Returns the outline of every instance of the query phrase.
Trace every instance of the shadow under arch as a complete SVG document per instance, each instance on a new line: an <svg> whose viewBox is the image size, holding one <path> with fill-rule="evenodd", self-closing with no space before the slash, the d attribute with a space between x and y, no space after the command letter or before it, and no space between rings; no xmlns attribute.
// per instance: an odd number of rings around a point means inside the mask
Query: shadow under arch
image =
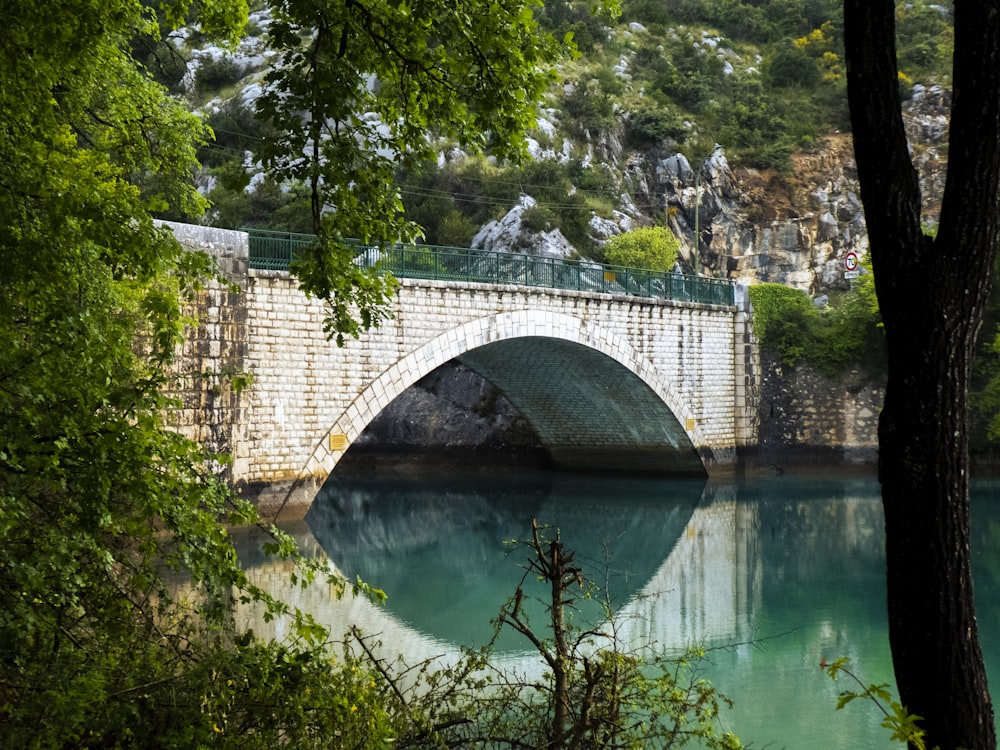
<svg viewBox="0 0 1000 750"><path fill-rule="evenodd" d="M421 378L452 359L457 359L499 387L535 428L559 465L576 468L620 469L706 476L697 448L697 428L687 431L682 423L692 416L669 382L622 337L596 323L564 314L527 309L479 318L436 337L383 371L354 401L318 444L317 453L337 454L327 448L329 434L345 434L350 445L382 409Z"/></svg>
<svg viewBox="0 0 1000 750"><path fill-rule="evenodd" d="M635 371L644 369L628 355L628 365L591 345L560 338L530 336L502 340L473 349L458 357L459 361L472 369L501 390L514 407L530 422L555 466L564 469L705 476L705 470L686 431L661 393L671 394L651 371L642 373L660 387L660 393Z"/></svg>
<svg viewBox="0 0 1000 750"><path fill-rule="evenodd" d="M547 526L550 538L557 530L567 549L574 552L587 577L606 586L614 608L622 607L646 588L683 537L702 498L704 479L619 478L567 473L539 472L524 476L472 476L415 482L399 479L329 478L304 520L322 552L350 579L357 576L389 593L385 616L434 642L456 646L486 644L492 633L490 621L519 585L527 552L504 541L530 538L533 520ZM545 620L545 588L530 576L524 583L530 618L542 631ZM580 599L577 625L600 623L605 619L601 601ZM527 649L524 639L507 631L497 645L502 652Z"/></svg>
<svg viewBox="0 0 1000 750"><path fill-rule="evenodd" d="M669 382L621 336L595 322L560 313L529 308L476 318L433 338L388 367L359 394L318 441L299 475L276 506L275 520L289 507L307 508L315 494L317 476L323 481L332 474L339 460L375 417L407 388L448 361L456 358L496 385L533 426L557 468L704 477L708 475L698 451L699 426L688 430L684 424L696 424L692 414ZM344 437L342 448L334 436Z"/></svg>

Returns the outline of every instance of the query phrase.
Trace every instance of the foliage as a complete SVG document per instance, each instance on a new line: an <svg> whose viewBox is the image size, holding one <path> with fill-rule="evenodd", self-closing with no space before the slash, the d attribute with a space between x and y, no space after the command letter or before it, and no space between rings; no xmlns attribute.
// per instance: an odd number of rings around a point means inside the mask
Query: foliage
<svg viewBox="0 0 1000 750"><path fill-rule="evenodd" d="M185 252L168 231L155 226L150 211L201 211L205 205L192 184L196 147L205 140L206 130L131 59L135 33L158 33L139 4L110 2L45 8L22 2L8 8L0 35L0 358L0 718L0 743L5 747L267 747L299 735L308 723L308 682L301 678L321 631L304 615L293 613L248 582L235 557L226 525L256 522L254 508L232 495L214 472L220 460L178 433L167 417L180 406L169 394L174 353L188 320L183 311L212 269L207 255ZM237 635L228 613L237 601L258 601L269 616L288 615L302 644L294 649ZM247 13L242 3L208 2L198 5L203 30L234 38ZM274 550L294 558L294 543L274 531ZM183 20L185 3L161 6L175 20ZM175 598L176 587L186 581L188 596ZM298 572L307 581L319 572L307 567Z"/></svg>
<svg viewBox="0 0 1000 750"><path fill-rule="evenodd" d="M564 107L577 127L592 134L607 132L613 128L616 122L611 96L598 78L582 79L571 86L564 101Z"/></svg>
<svg viewBox="0 0 1000 750"><path fill-rule="evenodd" d="M672 659L646 649L624 650L617 638L607 599L602 600L604 615L594 627L584 629L575 624L576 604L609 594L598 591L560 539L535 525L530 540L510 542L514 549L526 551L525 572L513 598L500 610L496 629L509 628L523 636L539 658L542 672L537 676L522 675L490 664L490 647L468 654L451 668L435 669L431 664L412 665L379 657L376 643L354 630L352 636L360 650L358 669L374 674L384 696L384 704L399 747L527 748L676 748L695 742L708 749L735 750L743 745L720 725L719 707L728 703L698 672L705 653L698 648ZM547 615L544 626L534 627L528 614L535 589Z"/></svg>
<svg viewBox="0 0 1000 750"><path fill-rule="evenodd" d="M516 732L512 746L563 748L589 747L614 748L681 746L696 738L707 748L738 748L742 746L734 735L719 729L719 703L726 700L696 673L695 663L705 655L698 649L676 660L621 651L607 597L605 601L605 621L596 628L582 630L575 626L571 617L577 597L599 596L575 561L575 555L564 547L557 532L551 539L534 524L531 539L517 544L528 552L525 575L512 600L501 611L498 622L521 634L535 647L547 666L546 682L536 688L540 693L516 700L517 712L510 723L506 707L501 711L507 732ZM548 637L543 637L533 628L525 606L525 582L536 578L546 592ZM511 696L503 702L510 707Z"/></svg>
<svg viewBox="0 0 1000 750"><path fill-rule="evenodd" d="M683 144L687 132L679 118L666 107L643 106L637 109L631 116L628 123L628 133L629 143L634 147L639 147L656 145Z"/></svg>
<svg viewBox="0 0 1000 750"><path fill-rule="evenodd" d="M339 341L358 332L352 310L358 309L363 329L383 319L393 282L385 276L359 271L347 249L346 238L356 237L366 244L415 240L421 229L402 215L403 203L394 179L398 165L413 166L432 154L433 138L450 138L501 157L518 155L523 147L523 134L533 121L535 106L550 80L550 66L562 49L556 41L540 31L533 14L534 0L438 2L415 4L379 1L362 6L337 0L279 0L272 5L276 15L268 30L269 43L282 57L267 76L267 88L258 102L258 112L276 133L256 150L271 173L281 181L301 181L311 188L314 231L319 239L292 268L307 293L325 301L331 310L324 328Z"/></svg>
<svg viewBox="0 0 1000 750"><path fill-rule="evenodd" d="M398 179L407 217L424 227L428 242L449 245L466 243L478 227L504 214L520 202L520 195L529 195L536 200L536 210L529 211L526 229L537 231L558 228L582 255L593 251L594 242L590 235L590 219L593 214L607 215L615 205L613 184L608 169L574 160L564 163L553 160L542 160L496 166L483 159L467 158L439 169L431 162L403 171ZM461 242L447 240L443 225L445 218L455 212L468 219L458 236L466 238Z"/></svg>
<svg viewBox="0 0 1000 750"><path fill-rule="evenodd" d="M841 3L836 0L683 0L671 3L626 0L622 4L558 0L531 7L539 29L564 42L570 34L582 60L554 68L550 57L538 55L538 72L546 81L532 90L545 95L547 108L561 114L545 117L556 127L531 134L556 149L568 139L578 150L590 149L596 141L613 143L623 133L629 147L673 149L693 142L724 144L731 164L788 171L793 151L810 145L827 133L849 130L843 76ZM348 51L368 61L340 75L336 55L324 65L339 88L330 95L356 104L345 107L329 122L343 146L350 145L348 130L391 162L422 158L430 144L437 150L468 139L458 133L468 122L469 113L510 103L490 102L481 89L477 95L463 87L453 95L457 102L483 95L461 118L431 112L425 119L431 138L421 148L396 149L388 143L395 137L379 123L398 122L395 111L379 114L380 100L396 100L404 112L406 91L436 87L415 83L421 75L438 75L439 62L427 71L410 64L420 48L418 23L399 49L377 56L379 30L392 28L379 3L365 12L370 15L372 37L365 41L363 20L346 14L346 27L335 23L342 2L332 2L314 11L330 22L331 49ZM394 171L403 198L395 203L388 175L394 165L380 163L380 179L360 188L362 203L371 202L380 221L399 220L401 229L381 239L397 239L422 231L427 241L439 241L437 225L454 208L478 227L495 217L499 204L487 202L496 189L478 189L464 195L449 187L444 176L434 188L451 197L441 212L426 200L409 197L406 182L412 162ZM210 197L217 209L210 214L212 224L287 229L278 218L299 221L315 207L295 196L297 206L281 203L285 217L270 210L277 200L304 185L312 192L305 164L311 157L301 149L310 138L307 128L300 128L294 143L268 137L278 161L286 154L302 155L298 179L288 179L291 163L271 175L280 190L263 199L253 196L260 182L238 188L218 186ZM947 82L953 45L950 5L925 0L898 6L902 96L914 83ZM621 184L591 205L587 199L558 200L561 230L584 256L598 251L585 228L590 208L601 214L622 192ZM210 116L219 145L209 147L209 173L260 170L244 153L260 145L217 123L217 113ZM164 80L177 81L182 52L169 46L142 50ZM428 41L432 54L457 24L436 20ZM289 44L299 44L313 24L305 15L292 24L304 33L285 36ZM470 128L472 152L490 151L492 144L477 140L478 124ZM493 150L498 172L517 173L518 167L502 162L503 149ZM514 76L527 70L527 59L514 55ZM318 207L325 212L347 196L332 196ZM306 13L306 4L288 3L286 14ZM534 130L534 112L517 126ZM355 123L347 110L370 112ZM354 90L372 79L386 84ZM341 236L359 233L341 226ZM630 25L633 21L648 27L645 32ZM338 156L346 164L358 156ZM656 207L641 207L651 217ZM517 204L517 192L506 206Z"/></svg>
<svg viewBox="0 0 1000 750"><path fill-rule="evenodd" d="M543 4L538 13L539 23L557 38L564 38L569 33L579 53L586 55L595 51L598 40L605 37L606 25L614 21L621 13L621 1L596 3L591 0L550 0Z"/></svg>
<svg viewBox="0 0 1000 750"><path fill-rule="evenodd" d="M210 58L202 62L195 72L195 91L200 95L205 95L236 83L242 78L245 72L241 66L230 57L222 56L216 59Z"/></svg>
<svg viewBox="0 0 1000 750"><path fill-rule="evenodd" d="M169 232L154 225L151 212L200 211L205 205L190 180L207 131L129 58L136 28L155 34L138 5L110 3L55 15L24 5L10 9L0 33L0 185L0 414L0 722L0 741L5 747L199 747L242 748L381 747L401 737L418 747L483 717L511 719L502 703L481 714L471 695L454 692L483 686L471 670L485 664L471 655L464 671L425 677L421 702L406 700L379 660L334 651L323 628L250 584L237 562L226 525L258 522L254 509L230 493L214 472L219 461L174 430L167 417L180 405L171 397L172 359L187 323L184 308L212 271L207 255L184 252ZM629 675L617 720L624 720L633 701L686 699L665 710L694 734L714 726L718 697L698 679L650 682L632 656L603 655L594 662L573 653L578 674ZM231 615L234 603L263 605L266 618L282 615L291 621L289 643L264 642L236 629ZM203 29L232 37L247 13L244 5L205 2L198 5ZM312 261L333 270L349 264L332 241L314 247ZM358 277L346 279L364 306L378 308L380 291ZM352 333L348 309L336 292L330 333ZM297 559L293 541L273 530L268 552ZM337 204L338 219L364 221L360 206ZM296 569L303 585L328 573L318 565ZM468 722L435 724L430 719L454 712L460 705ZM187 5L163 6L167 20L182 22ZM240 191L247 176L233 169L226 188ZM657 732L633 722L622 732ZM506 688L509 695L527 695L523 684ZM372 184L361 180L354 185L362 195ZM732 740L715 738L713 746L733 746ZM343 591L344 581L332 576L329 583ZM602 676L602 690L618 684ZM351 645L366 650L359 635ZM492 737L475 736L486 747Z"/></svg>
<svg viewBox="0 0 1000 750"><path fill-rule="evenodd" d="M810 299L804 292L778 284L758 284L750 287L749 292L753 310L753 324L755 334L762 347L777 354L781 363L788 366L794 366L804 357L810 340L813 336L811 330L816 314Z"/></svg>
<svg viewBox="0 0 1000 750"><path fill-rule="evenodd" d="M820 26L823 22L839 16L840 6L836 0L776 0L748 3L738 0L680 0L669 5L655 0L635 0L625 4L623 15L626 20L665 25L702 25L716 28L731 38L762 44L800 35Z"/></svg>
<svg viewBox="0 0 1000 750"><path fill-rule="evenodd" d="M813 58L800 46L794 43L788 43L780 46L770 59L767 69L767 73L770 85L777 88L796 87L811 89L815 87L820 79L820 71Z"/></svg>
<svg viewBox="0 0 1000 750"><path fill-rule="evenodd" d="M677 45L670 53L669 62L652 81L653 91L677 103L683 110L697 114L706 112L712 100L713 95L721 83L724 69L723 61L716 55L708 54L692 40L691 43Z"/></svg>
<svg viewBox="0 0 1000 750"><path fill-rule="evenodd" d="M751 286L749 290L754 312L754 331L763 349L773 353L783 365L793 367L801 363L808 363L832 378L851 365L860 365L879 371L884 370L884 342L877 305L874 301L874 286L867 273L851 292L842 296L830 311L819 311L804 292L778 284L760 284Z"/></svg>
<svg viewBox="0 0 1000 750"><path fill-rule="evenodd" d="M535 205L527 208L522 212L521 219L521 226L523 231L535 233L551 231L558 228L558 217L547 208Z"/></svg>
<svg viewBox="0 0 1000 750"><path fill-rule="evenodd" d="M636 229L610 238L605 246L605 256L609 264L665 272L672 270L676 264L679 251L679 241L669 229L659 226Z"/></svg>
<svg viewBox="0 0 1000 750"><path fill-rule="evenodd" d="M882 726L891 731L891 740L907 744L915 750L926 750L924 738L925 733L919 726L920 717L907 712L900 702L892 697L887 684L871 684L865 685L849 667L850 660L846 658L839 658L831 662L821 661L820 666L832 680L836 680L840 674L844 674L859 686L861 690L844 689L839 695L836 709L840 710L857 699L868 701L875 705L883 716Z"/></svg>
<svg viewBox="0 0 1000 750"><path fill-rule="evenodd" d="M737 159L757 167L785 169L790 165L790 156L797 145L783 112L776 104L777 98L768 91L760 77L734 73L734 92L727 104L721 108L720 136L727 144L731 144Z"/></svg>
<svg viewBox="0 0 1000 750"><path fill-rule="evenodd" d="M476 227L471 220L455 209L452 209L441 216L438 224L436 241L441 245L455 247L468 247L476 231Z"/></svg>
<svg viewBox="0 0 1000 750"><path fill-rule="evenodd" d="M898 64L901 72L905 73L910 80L930 79L942 84L950 81L950 69L954 48L954 31L949 12L948 4L927 2L926 0L898 5L896 10L897 28L897 37L899 45Z"/></svg>

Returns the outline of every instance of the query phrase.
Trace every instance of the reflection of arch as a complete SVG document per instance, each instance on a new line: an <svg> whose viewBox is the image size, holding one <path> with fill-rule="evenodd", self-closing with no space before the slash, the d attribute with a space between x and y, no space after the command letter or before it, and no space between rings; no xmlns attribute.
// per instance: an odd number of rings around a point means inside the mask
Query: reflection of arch
<svg viewBox="0 0 1000 750"><path fill-rule="evenodd" d="M759 607L762 573L759 563L749 565L757 531L755 508L731 501L712 499L710 486L699 501L696 487L690 484L682 496L666 501L666 534L657 546L666 556L661 562L643 565L639 580L631 582L629 600L616 614L616 632L627 650L651 644L666 650L682 649L694 644L724 644L753 637L755 612ZM429 612L423 621L410 624L393 609L394 591L389 587L389 607L377 607L362 599L336 600L325 586L299 587L288 583L280 562L255 566L248 569L255 582L271 587L283 587L279 597L314 614L324 624L345 629L355 623L366 633L379 634L392 656L403 652L414 661L443 654L451 658L462 644L435 630L435 613ZM337 531L349 546L361 536L360 546L374 543L377 548L392 549L395 540L420 536L420 530L408 527L409 520L394 506L383 509L386 518L370 518L367 532L350 525ZM537 500L540 507L552 508L551 503L567 502L582 487L591 483L561 480ZM444 524L422 526L427 535L436 532L444 540L463 534L458 520L451 518ZM504 662L527 667L535 662L535 655L519 656L529 649L519 640L506 641L506 646L516 648ZM336 556L338 549L330 549L303 523L295 536L309 548L319 547ZM255 632L266 633L282 625L252 622ZM452 591L461 584L448 570L442 573ZM385 498L396 496L391 487L384 488ZM434 608L432 597L425 597L424 607ZM348 482L348 486L363 487L365 482ZM391 518L395 528L387 528L383 522ZM483 613L484 626L493 612ZM466 528L472 529L479 523L473 519ZM513 567L516 562L508 559L502 563ZM368 579L371 584L382 585L379 580ZM357 571L345 570L349 578ZM345 561L334 559L338 567Z"/></svg>
<svg viewBox="0 0 1000 750"><path fill-rule="evenodd" d="M615 615L619 633L630 645L655 644L669 648L731 644L735 641L748 642L755 637L755 613L760 607L763 569L752 550L758 533L756 506L730 500L704 499L690 517L687 527L657 571L644 585L640 593ZM707 487L705 497L710 499L714 488Z"/></svg>
<svg viewBox="0 0 1000 750"><path fill-rule="evenodd" d="M326 483L304 519L319 547L352 579L356 576L385 589L390 595L389 610L439 640L468 645L486 643L492 632L489 622L508 596L513 594L522 575L523 550L512 556L506 540L530 538L533 521L558 530L589 578L608 582L614 601L621 605L651 579L684 531L703 491L704 479L616 478L560 472L540 472L530 475L499 475L484 483L477 475L417 481L333 476ZM597 602L580 602L580 617L601 619L602 612ZM524 591L529 602L546 594L528 584ZM540 608L532 617L544 621Z"/></svg>
<svg viewBox="0 0 1000 750"><path fill-rule="evenodd" d="M528 309L475 319L429 341L386 369L356 398L318 443L303 475L313 475L317 466L331 472L344 450L331 441L331 435L344 435L349 446L384 408L418 380L455 357L495 383L534 426L557 464L580 467L699 474L705 473L694 449L699 437L697 428L686 429L684 425L694 425L691 412L671 385L623 337L595 323L564 314ZM538 359L545 356L549 366L538 367ZM520 362L520 370L512 369L514 362ZM555 394L558 389L565 392L562 398Z"/></svg>

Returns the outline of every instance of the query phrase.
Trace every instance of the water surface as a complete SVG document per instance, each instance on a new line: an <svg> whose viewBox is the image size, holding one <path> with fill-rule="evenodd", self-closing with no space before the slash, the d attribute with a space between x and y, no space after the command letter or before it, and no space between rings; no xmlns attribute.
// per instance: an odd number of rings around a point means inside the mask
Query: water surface
<svg viewBox="0 0 1000 750"><path fill-rule="evenodd" d="M591 578L603 585L627 643L674 654L693 644L709 649L704 675L735 702L724 723L755 748L893 748L874 708L860 702L835 712L837 692L846 686L829 680L819 662L848 656L864 682L893 683L886 629L883 530L877 482L867 479L785 477L746 483L600 478L589 476L541 473L412 480L331 480L295 532L304 545L328 556L349 577L359 576L389 593L388 605L380 610L363 601L335 601L326 590L304 592L283 588L283 571L248 554L256 574L272 580L278 592L340 629L358 623L366 632L379 634L388 652L417 659L458 653L458 646L484 644L493 632L490 621L523 578L524 550L504 541L528 538L534 522L555 528ZM979 624L992 685L1000 685L1000 483L975 484L973 510L973 547ZM524 640L509 632L497 644L503 658L529 664L535 660ZM601 614L599 606L583 604L578 615L581 625ZM544 621L544 609L536 606L533 622Z"/></svg>

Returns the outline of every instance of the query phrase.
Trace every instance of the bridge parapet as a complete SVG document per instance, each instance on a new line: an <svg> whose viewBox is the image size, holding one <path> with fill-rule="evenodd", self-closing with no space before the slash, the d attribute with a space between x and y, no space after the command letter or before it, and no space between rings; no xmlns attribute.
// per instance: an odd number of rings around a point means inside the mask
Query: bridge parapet
<svg viewBox="0 0 1000 750"><path fill-rule="evenodd" d="M409 245L398 244L364 245L352 240L357 252L356 262L391 273L397 278L406 278L503 284L670 299L710 304L735 305L735 284L729 280L684 275L678 272L664 273L642 269L598 263L593 261L468 248L417 244ZM249 265L251 269L288 271L292 263L306 247L317 240L313 235L254 230L248 233Z"/></svg>

